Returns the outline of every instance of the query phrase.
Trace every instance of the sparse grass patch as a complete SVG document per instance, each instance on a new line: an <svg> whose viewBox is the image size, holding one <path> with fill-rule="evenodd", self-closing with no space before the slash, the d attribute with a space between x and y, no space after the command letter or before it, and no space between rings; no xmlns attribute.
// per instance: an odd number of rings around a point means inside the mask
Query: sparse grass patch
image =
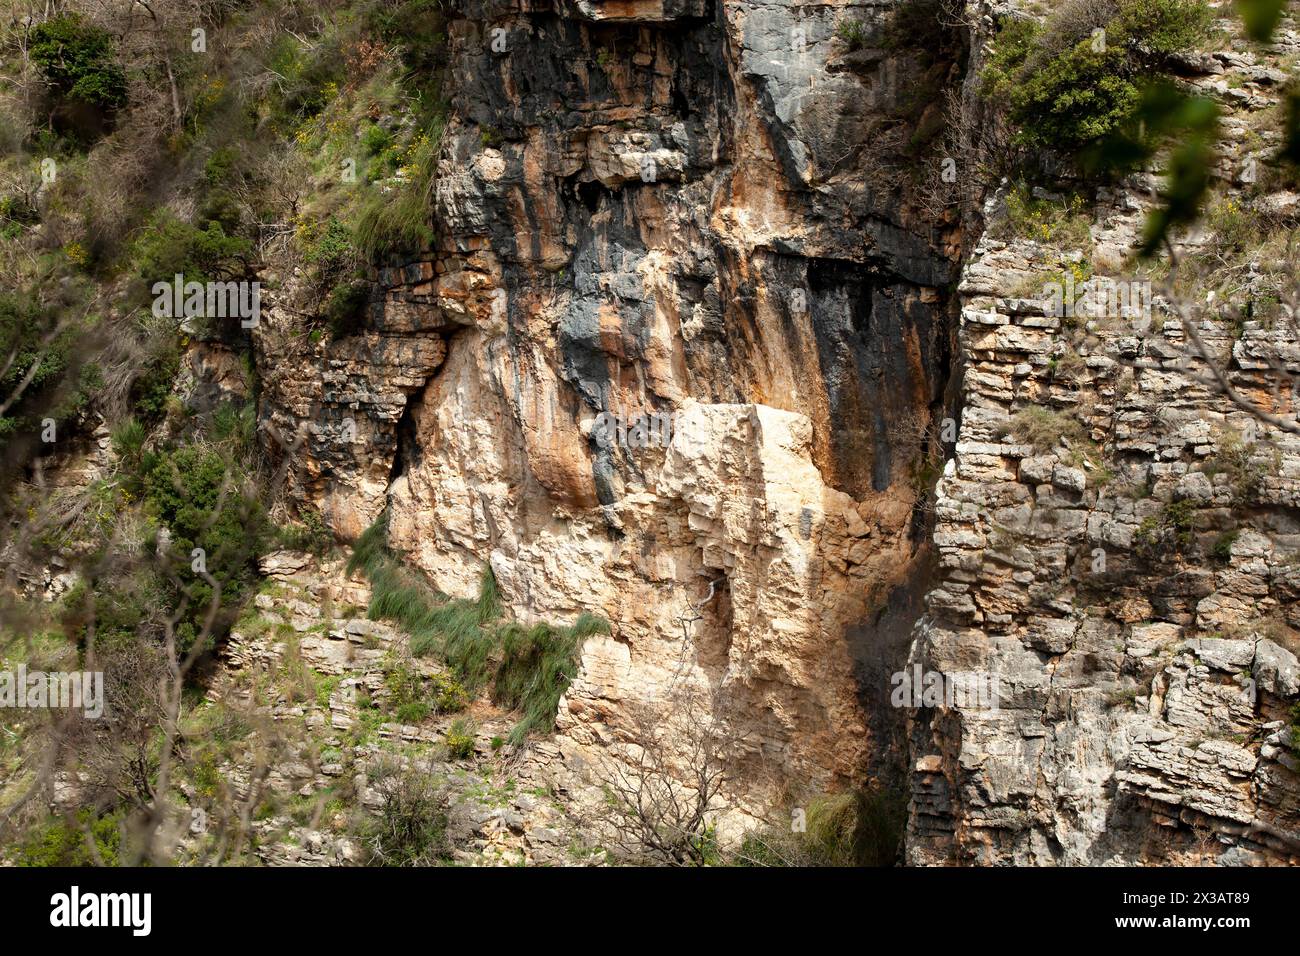
<svg viewBox="0 0 1300 956"><path fill-rule="evenodd" d="M863 48L870 38L870 30L865 22L851 19L841 21L837 26L836 35L853 51Z"/></svg>
<svg viewBox="0 0 1300 956"><path fill-rule="evenodd" d="M511 742L520 743L530 732L552 730L559 699L577 672L577 654L587 636L607 631L606 622L585 613L569 628L540 623L529 627L501 620L502 610L491 570L485 567L477 600L451 600L438 593L385 549L386 519L382 518L360 536L348 566L350 573L360 568L371 582L372 596L368 612L371 618L393 620L411 635L411 649L417 655L436 654L452 669L457 681L437 687L434 705L445 711L461 709L471 695L490 686L494 701L522 712L523 716L510 735Z"/></svg>
<svg viewBox="0 0 1300 956"><path fill-rule="evenodd" d="M1086 199L1077 193L1057 199L1036 197L1031 186L1021 180L1008 190L1005 199L1005 216L995 226L995 234L1007 238L1026 238L1060 248L1091 249L1091 216Z"/></svg>
<svg viewBox="0 0 1300 956"><path fill-rule="evenodd" d="M1084 425L1071 415L1035 405L1027 407L1013 416L1006 427L1006 434L1034 447L1035 451L1046 452L1051 450L1064 438L1072 443L1089 441Z"/></svg>
<svg viewBox="0 0 1300 956"><path fill-rule="evenodd" d="M814 866L851 867L895 865L906 819L907 795L900 790L881 787L822 796L810 801L803 815L803 831L795 829L794 814L789 828L771 827L747 834L734 861L746 866Z"/></svg>
<svg viewBox="0 0 1300 956"><path fill-rule="evenodd" d="M1195 542L1196 505L1191 501L1184 500L1167 503L1158 514L1150 516L1143 520L1134 535L1135 549L1140 557L1150 560L1167 553L1181 554L1187 551Z"/></svg>

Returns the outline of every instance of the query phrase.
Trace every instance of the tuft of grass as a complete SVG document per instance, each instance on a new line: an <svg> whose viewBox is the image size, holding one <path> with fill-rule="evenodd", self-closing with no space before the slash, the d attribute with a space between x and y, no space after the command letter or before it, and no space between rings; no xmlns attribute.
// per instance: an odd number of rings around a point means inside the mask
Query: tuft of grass
<svg viewBox="0 0 1300 956"><path fill-rule="evenodd" d="M1076 419L1068 415L1035 405L1024 409L1012 417L1008 426L1010 435L1034 447L1039 453L1050 451L1063 437L1073 443L1087 441L1087 435L1083 425Z"/></svg>
<svg viewBox="0 0 1300 956"><path fill-rule="evenodd" d="M893 866L896 862L906 820L907 796L901 789L881 787L824 795L811 800L804 816L804 830L796 832L779 827L770 827L750 832L742 842L736 862L747 866L825 866L836 867Z"/></svg>
<svg viewBox="0 0 1300 956"><path fill-rule="evenodd" d="M593 615L583 614L571 627L559 628L543 623L529 628L509 624L501 630L504 658L496 674L493 694L495 702L523 710L523 718L512 730L508 740L513 744L521 743L533 730L547 732L553 730L560 697L576 675L578 652L587 637L608 632L608 623Z"/></svg>
<svg viewBox="0 0 1300 956"><path fill-rule="evenodd" d="M578 652L586 638L609 630L606 621L585 613L569 628L540 623L529 627L501 620L503 613L494 576L489 566L483 570L477 599L451 600L431 587L416 574L401 565L386 548L386 516L382 516L359 537L347 572L363 571L373 588L368 614L372 619L391 620L409 633L413 654L437 656L451 669L462 686L448 697L443 710L459 709L460 699L490 686L494 702L522 711L522 718L509 735L511 743L520 743L533 731L552 731L560 697L577 673Z"/></svg>
<svg viewBox="0 0 1300 956"><path fill-rule="evenodd" d="M408 179L391 193L372 192L360 209L354 229L355 245L365 259L373 261L383 256L405 251L416 251L430 247L433 240L431 201L442 126L439 122L431 132L421 135L412 143L405 156L400 170Z"/></svg>
<svg viewBox="0 0 1300 956"><path fill-rule="evenodd" d="M870 37L870 32L866 22L855 20L845 20L838 25L836 31L837 36L848 45L850 50L857 50L863 48L867 43Z"/></svg>
<svg viewBox="0 0 1300 956"><path fill-rule="evenodd" d="M1237 528L1220 534L1214 542L1210 550L1210 557L1223 564L1230 563L1232 555L1232 547L1241 532Z"/></svg>
<svg viewBox="0 0 1300 956"><path fill-rule="evenodd" d="M146 428L134 418L127 418L114 429L111 434L111 442L114 451L122 461L134 470L137 466L147 437Z"/></svg>

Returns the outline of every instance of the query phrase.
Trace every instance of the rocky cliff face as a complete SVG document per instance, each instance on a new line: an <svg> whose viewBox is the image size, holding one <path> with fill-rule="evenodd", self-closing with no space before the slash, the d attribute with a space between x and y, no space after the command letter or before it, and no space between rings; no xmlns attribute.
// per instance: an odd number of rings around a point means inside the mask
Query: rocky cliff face
<svg viewBox="0 0 1300 956"><path fill-rule="evenodd" d="M949 93L965 124L979 123L976 73L994 21L1016 5L968 5L965 18L920 37L896 32L897 3L837 3L815 8L753 2L556 3L464 3L449 25L451 110L436 185L436 247L379 269L366 330L329 345L276 335L290 314L273 308L259 335L265 419L286 431L303 416L316 423L289 455L295 491L348 540L387 510L391 545L450 595L470 596L486 565L518 618L568 620L590 610L611 621L611 635L589 639L559 714L561 759L634 745L633 712L665 704L678 682L697 688L743 743L732 772L733 795L751 815L771 817L784 793L865 782L903 755L910 768L909 863L1294 862L1300 795L1285 719L1300 682L1293 633L1300 445L1280 432L1260 431L1183 359L1186 337L1159 297L1139 335L1127 313L1074 323L1052 312L1043 285L1076 265L1122 281L1155 183L1137 180L1095 196L1083 252L999 232L1006 187L965 210L935 183L943 152L929 148ZM997 706L952 704L913 710L903 742L889 676L904 665L919 595L929 591L906 661L924 672L992 674ZM1224 53L1185 64L1193 81L1231 107L1242 130L1272 101L1272 65L1250 54ZM1236 386L1258 396L1272 341L1266 327L1206 324L1208 347L1233 357ZM942 420L960 417L956 447L930 500ZM1242 134L1220 173L1226 182L1259 145ZM1026 415L1047 416L1050 435L1023 436Z"/></svg>
<svg viewBox="0 0 1300 956"><path fill-rule="evenodd" d="M489 564L507 604L521 619L564 619L592 610L612 622L611 636L587 642L580 674L561 704L561 731L583 746L618 745L630 704L661 701L670 681L683 680L703 691L746 741L737 776L742 793L771 795L791 780L827 787L861 779L884 746L869 733L858 665L881 658L871 623L925 566L926 537L917 476L930 418L942 414L950 371L951 286L961 245L956 223L923 215L907 151L958 68L960 40L941 52L856 46L835 35L845 16L882 37L891 6L844 4L810 11L771 3L466 4L449 26L451 110L436 187L437 248L382 270L368 332L276 366L266 385L272 421L315 413L295 481L344 537L353 537L387 506L391 543L451 595L469 594ZM262 337L268 357L277 321L273 314ZM934 102L914 102L918 85L934 91Z"/></svg>
<svg viewBox="0 0 1300 956"><path fill-rule="evenodd" d="M913 798L908 835L908 861L918 864L1296 863L1300 797L1288 710L1300 686L1295 608L1299 446L1294 435L1262 424L1215 388L1207 362L1195 359L1175 305L1134 275L1131 254L1159 183L1140 178L1099 197L1081 254L1029 239L985 234L972 250L960 283L960 351L965 364L960 438L937 489L939 577L913 645L912 662L927 671L990 673L1000 686L999 706L965 705L916 711L911 728ZM1279 209L1294 209L1295 194L1252 187L1251 162L1267 156L1268 138L1253 132L1276 102L1277 65L1296 51L1297 35L1289 31L1267 57L1243 46L1188 60L1189 81L1224 106L1230 141L1215 175L1251 216L1265 221ZM1286 413L1288 399L1267 388L1274 361L1294 370L1294 352L1264 320L1237 327L1206 312L1195 320L1208 355L1219 358L1233 386L1267 411ZM1099 288L1129 288L1139 294L1067 314L1051 307L1046 284L1083 263ZM1177 256L1191 257L1211 239L1201 228L1176 247ZM1245 295L1270 267L1258 256L1238 291ZM1045 441L1024 429L1026 410L1050 425ZM990 198L986 214L992 224L1002 215L1006 190Z"/></svg>

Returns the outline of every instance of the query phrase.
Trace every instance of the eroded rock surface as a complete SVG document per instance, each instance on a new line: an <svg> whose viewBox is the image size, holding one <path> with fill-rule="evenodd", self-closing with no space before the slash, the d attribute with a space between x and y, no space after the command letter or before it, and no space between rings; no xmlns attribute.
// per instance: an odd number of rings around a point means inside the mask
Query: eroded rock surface
<svg viewBox="0 0 1300 956"><path fill-rule="evenodd" d="M926 427L942 411L949 374L949 295L961 238L954 218L925 215L905 167L909 140L953 77L958 53L885 48L889 4L795 8L781 3L467 4L450 25L452 110L435 187L437 246L424 257L383 269L364 350L350 339L317 348L267 389L287 412L327 409L296 482L341 536L352 538L387 504L391 544L450 595L471 595L485 565L492 567L505 602L520 619L563 621L590 610L611 621L611 636L587 642L579 677L561 704L560 729L571 740L599 748L626 736L626 704L661 700L667 681L681 677L699 688L745 732L734 783L755 814L769 814L784 783L823 789L864 779L878 754L855 668L874 657L872 621L897 587L919 576L926 544L915 473ZM844 18L861 21L872 41L852 46L835 33ZM644 417L656 427L650 437L621 438ZM356 418L356 442L342 441L338 420ZM916 107L912 92L924 81L937 97Z"/></svg>
<svg viewBox="0 0 1300 956"><path fill-rule="evenodd" d="M1158 293L1150 309L1066 317L1046 306L1045 284L1071 265L1049 244L987 233L973 250L961 282L960 348L965 364L960 441L937 489L939 576L913 644L912 662L930 672L990 672L999 684L999 707L959 706L916 711L912 725L912 804L906 855L915 864L1297 863L1300 857L1300 778L1291 733L1298 618L1295 601L1300 445L1295 436L1263 425L1208 384L1206 363L1192 359L1182 321ZM1198 324L1209 355L1224 356L1233 386L1270 409L1266 355L1296 369L1294 350L1261 322L1247 322L1236 336L1227 319ZM1134 250L1156 183L1138 180L1101 197L1091 221L1089 258L1097 276L1129 282L1124 259ZM1254 54L1207 57L1192 82L1224 104L1229 129L1247 129L1274 100ZM1228 178L1268 144L1234 136L1218 172ZM1014 416L1034 408L1053 433L1036 447L1017 435ZM1260 208L1286 205L1286 194L1260 195ZM1296 34L1287 32L1274 53L1295 52ZM986 218L996 222L1001 194L990 197ZM1201 239L1193 233L1178 250L1187 256Z"/></svg>

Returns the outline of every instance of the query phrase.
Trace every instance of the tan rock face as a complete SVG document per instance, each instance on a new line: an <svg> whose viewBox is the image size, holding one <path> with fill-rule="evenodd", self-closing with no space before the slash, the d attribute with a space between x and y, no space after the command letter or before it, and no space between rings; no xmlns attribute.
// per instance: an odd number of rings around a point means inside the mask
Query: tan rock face
<svg viewBox="0 0 1300 956"><path fill-rule="evenodd" d="M561 703L560 728L573 744L596 749L627 740L629 703L661 701L670 682L695 685L743 740L732 787L756 814L773 814L779 790L838 786L866 777L885 748L860 697L863 660L879 664L874 622L889 596L924 564L925 534L914 487L925 437L899 442L899 429L941 413L948 374L953 236L921 218L900 165L877 163L908 143L908 120L884 129L863 105L881 83L876 64L853 61L834 31L843 10L800 11L726 1L716 22L693 3L655 2L574 4L554 13L491 14L490 25L506 30L506 50L490 50L487 15L472 10L450 23L452 104L435 191L437 249L379 274L378 310L364 339L392 357L367 370L350 338L315 351L267 388L281 407L357 415L357 444L340 443L336 425L322 426L296 479L303 499L317 503L340 535L352 538L387 501L391 542L448 594L471 594L488 564L510 609L524 620L567 620L589 610L611 621L611 636L587 642L579 676ZM909 53L896 54L904 78L913 67ZM786 71L771 64L797 47Z"/></svg>
<svg viewBox="0 0 1300 956"><path fill-rule="evenodd" d="M369 332L332 342L280 335L279 322L288 320L273 310L254 338L265 388L264 429L273 436L271 451L278 459L288 458L289 496L315 507L341 538L354 539L382 513L397 443L397 426L410 395L419 390L442 361L447 349L439 336Z"/></svg>

